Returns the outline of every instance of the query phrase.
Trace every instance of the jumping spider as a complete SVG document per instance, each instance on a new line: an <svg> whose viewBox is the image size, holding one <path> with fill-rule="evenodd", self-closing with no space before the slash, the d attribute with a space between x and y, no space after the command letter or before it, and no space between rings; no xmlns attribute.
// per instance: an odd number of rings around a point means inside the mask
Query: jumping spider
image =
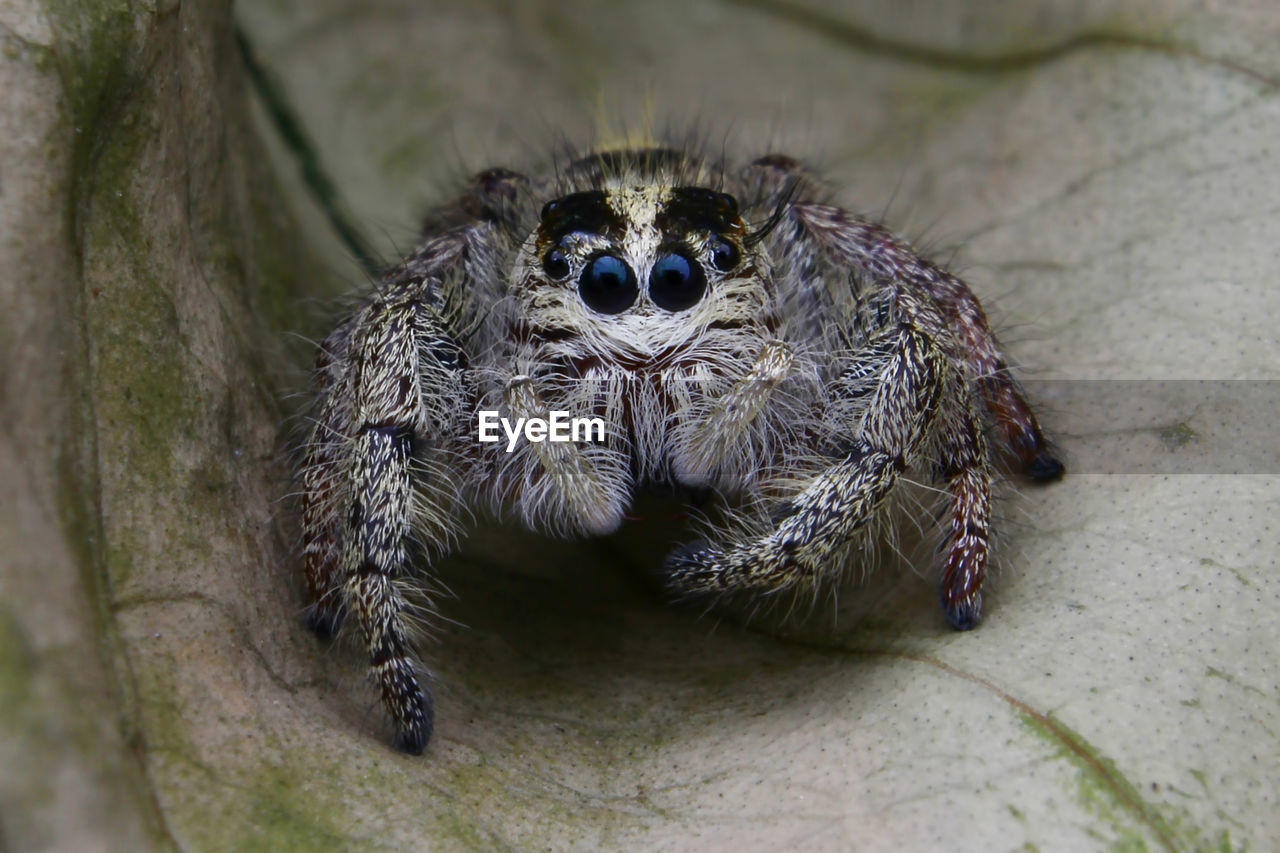
<svg viewBox="0 0 1280 853"><path fill-rule="evenodd" d="M311 601L308 624L321 635L332 635L349 613L356 620L400 750L420 754L432 733L433 709L408 633L415 542L436 560L458 540L464 507L516 512L529 528L557 535L605 535L617 529L639 488L712 491L730 502L726 520L666 559L663 581L678 596L766 595L837 579L851 558L851 542L866 529L906 470L940 483L945 502L939 577L942 608L951 625L964 631L979 623L987 561L994 459L984 431L989 423L1032 480L1055 480L1064 469L1052 453L975 296L960 279L918 256L893 233L823 201L826 192L795 159L771 154L737 169L684 151L652 148L590 153L550 177L533 178L496 168L475 176L461 197L430 219L421 246L393 269L324 342L317 361L315 423L301 461L305 573ZM486 408L514 418L545 417L555 410L604 419L608 435L594 443L477 442L477 413Z"/></svg>

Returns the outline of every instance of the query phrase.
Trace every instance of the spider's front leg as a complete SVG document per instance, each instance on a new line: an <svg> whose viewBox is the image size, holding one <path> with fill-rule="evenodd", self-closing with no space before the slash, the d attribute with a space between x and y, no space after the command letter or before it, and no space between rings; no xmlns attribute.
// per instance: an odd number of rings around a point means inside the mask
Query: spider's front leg
<svg viewBox="0 0 1280 853"><path fill-rule="evenodd" d="M450 506L457 492L442 468L429 462L432 443L447 426L444 413L460 410L465 399L457 353L430 288L419 285L392 289L371 301L352 319L337 361L328 368L327 379L342 386L329 388L309 451L304 480L304 521L308 575L314 596L318 592L311 625L332 630L340 613L354 614L369 657L371 672L395 725L397 748L415 754L422 751L433 729L431 696L421 685L406 624L409 608L399 584L410 572L409 538L415 529L439 547L449 538ZM415 448L427 462L415 463ZM426 473L415 484L415 473Z"/></svg>
<svg viewBox="0 0 1280 853"><path fill-rule="evenodd" d="M527 462L518 455L511 459L507 469L519 472L522 481L514 491L526 521L530 526L593 535L604 535L615 531L621 523L630 501L631 484L624 458L602 446L591 451L578 443L547 440L530 444L521 451L534 457ZM514 375L505 383L503 398L509 413L518 419L550 419L552 413L539 392L537 380L527 375Z"/></svg>
<svg viewBox="0 0 1280 853"><path fill-rule="evenodd" d="M457 536L453 513L460 491L440 449L456 431L468 428L455 420L470 410L475 394L464 379L465 357L458 343L475 322L474 306L492 301L502 235L512 228L527 181L515 173L495 169L475 175L463 196L428 223L429 240L385 276L374 295L325 340L317 365L318 394L315 424L303 457L301 470L304 565L311 602L308 624L321 636L335 633L346 616L354 616L368 654L372 676L395 726L395 745L404 752L422 753L434 724L431 697L420 681L407 622L415 615L404 594L409 577L411 536L439 556Z"/></svg>
<svg viewBox="0 0 1280 853"><path fill-rule="evenodd" d="M683 549L668 559L666 570L670 587L678 593L723 595L738 591L773 592L803 584L814 585L841 567L844 547L852 536L869 523L909 462L928 439L947 374L947 359L937 344L908 319L887 332L891 346L868 407L853 433L854 444L847 454L815 477L786 506L786 513L771 532L748 541Z"/></svg>
<svg viewBox="0 0 1280 853"><path fill-rule="evenodd" d="M749 370L721 395L683 418L676 431L673 454L674 473L681 482L692 487L719 486L723 484L740 485L759 465L759 458L749 452L748 435L768 405L775 400L775 393L780 385L792 375L795 358L792 348L782 340L770 340L764 344Z"/></svg>

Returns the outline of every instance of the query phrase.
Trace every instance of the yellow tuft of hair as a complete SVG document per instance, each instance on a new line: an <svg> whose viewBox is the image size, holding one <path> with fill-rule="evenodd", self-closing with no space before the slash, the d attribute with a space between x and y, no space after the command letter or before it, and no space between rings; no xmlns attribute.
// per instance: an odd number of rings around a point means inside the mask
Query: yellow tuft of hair
<svg viewBox="0 0 1280 853"><path fill-rule="evenodd" d="M605 104L603 93L598 97L595 112L596 141L593 147L596 153L606 153L614 151L632 151L653 148L659 146L658 135L654 129L655 108L652 93L647 93L639 112L639 126L635 123L633 118L616 105Z"/></svg>

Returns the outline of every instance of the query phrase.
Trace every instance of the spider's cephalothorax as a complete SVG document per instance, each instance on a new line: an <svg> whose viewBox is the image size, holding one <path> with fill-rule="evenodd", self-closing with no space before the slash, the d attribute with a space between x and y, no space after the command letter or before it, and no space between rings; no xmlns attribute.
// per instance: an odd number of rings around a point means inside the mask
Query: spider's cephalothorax
<svg viewBox="0 0 1280 853"><path fill-rule="evenodd" d="M420 753L431 733L433 707L415 666L404 583L426 569L409 561L414 540L436 559L456 541L462 508L479 505L516 513L531 528L555 534L600 535L617 529L638 490L648 486L716 491L736 507L723 527L703 530L704 543L677 550L662 569L670 589L684 595L763 594L830 581L850 562L851 543L872 521L904 471L917 467L945 489L947 508L940 572L941 604L950 623L961 630L977 624L987 563L993 459L985 438L988 422L1033 480L1051 480L1062 474L973 294L961 280L921 258L885 229L821 201L822 189L795 160L773 154L736 169L667 148L589 154L551 178L535 179L497 168L477 175L461 198L432 218L421 247L393 270L324 343L318 361L315 424L301 464L305 564L314 630L331 634L349 614L357 623L401 749ZM478 414L486 409L511 422L563 413L604 423L603 441L479 441Z"/></svg>

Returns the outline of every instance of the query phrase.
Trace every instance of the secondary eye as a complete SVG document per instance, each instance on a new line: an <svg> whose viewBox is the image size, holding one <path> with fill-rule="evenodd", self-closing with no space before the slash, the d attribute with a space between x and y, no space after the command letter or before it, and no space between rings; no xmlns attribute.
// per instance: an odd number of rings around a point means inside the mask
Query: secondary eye
<svg viewBox="0 0 1280 853"><path fill-rule="evenodd" d="M731 243L722 240L716 244L712 254L712 263L720 271L727 272L735 268L739 264L740 256L738 248Z"/></svg>
<svg viewBox="0 0 1280 853"><path fill-rule="evenodd" d="M603 314L618 314L633 305L638 294L638 288L634 274L628 265L619 258L611 255L600 255L590 261L579 279L579 294L583 301L590 309Z"/></svg>
<svg viewBox="0 0 1280 853"><path fill-rule="evenodd" d="M554 247L543 256L542 265L544 270L552 279L559 280L564 279L570 273L570 266L567 259L561 250Z"/></svg>
<svg viewBox="0 0 1280 853"><path fill-rule="evenodd" d="M699 302L705 292L706 284L705 275L698 264L683 254L672 253L659 258L652 268L649 284L650 297L661 308L674 312L686 310Z"/></svg>

